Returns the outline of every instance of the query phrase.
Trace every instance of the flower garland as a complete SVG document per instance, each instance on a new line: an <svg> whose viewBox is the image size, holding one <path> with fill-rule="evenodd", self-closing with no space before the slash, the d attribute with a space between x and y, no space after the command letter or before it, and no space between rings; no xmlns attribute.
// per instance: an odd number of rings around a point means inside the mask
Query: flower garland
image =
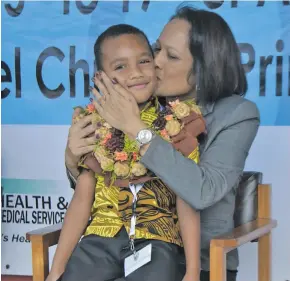
<svg viewBox="0 0 290 281"><path fill-rule="evenodd" d="M148 172L145 166L139 161L141 157L139 151L139 147L136 140L131 140L121 131L111 127L97 112L93 104L88 104L79 116L74 119L74 123L87 115L93 114L92 123L97 125L97 128L95 132L96 142L96 146L93 154L99 163L104 174L109 172L112 176L112 180L119 179L135 179L139 177L145 176ZM200 114L199 108L193 100L180 102L178 99L168 104L163 110L160 110L157 98L154 105L154 99L149 102L140 113L141 120L158 135L170 143L173 136L178 135L184 126L183 119L188 116L193 112Z"/></svg>

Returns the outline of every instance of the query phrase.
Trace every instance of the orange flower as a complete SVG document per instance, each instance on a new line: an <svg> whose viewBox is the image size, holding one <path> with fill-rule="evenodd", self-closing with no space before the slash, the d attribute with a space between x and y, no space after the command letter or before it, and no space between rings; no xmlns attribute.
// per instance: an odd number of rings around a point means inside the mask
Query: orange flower
<svg viewBox="0 0 290 281"><path fill-rule="evenodd" d="M168 137L168 133L167 133L166 129L164 129L160 131L161 136L166 137Z"/></svg>
<svg viewBox="0 0 290 281"><path fill-rule="evenodd" d="M105 137L101 143L103 145L105 145L110 138L111 140L112 134L113 133L108 133Z"/></svg>
<svg viewBox="0 0 290 281"><path fill-rule="evenodd" d="M92 103L87 105L87 110L91 113L93 113L95 111L95 107Z"/></svg>
<svg viewBox="0 0 290 281"><path fill-rule="evenodd" d="M138 153L137 152L133 152L133 159L135 162L138 158Z"/></svg>
<svg viewBox="0 0 290 281"><path fill-rule="evenodd" d="M173 115L166 115L165 118L168 122L169 121L173 119Z"/></svg>
<svg viewBox="0 0 290 281"><path fill-rule="evenodd" d="M128 156L126 152L115 152L115 160L118 161L126 161L128 158Z"/></svg>

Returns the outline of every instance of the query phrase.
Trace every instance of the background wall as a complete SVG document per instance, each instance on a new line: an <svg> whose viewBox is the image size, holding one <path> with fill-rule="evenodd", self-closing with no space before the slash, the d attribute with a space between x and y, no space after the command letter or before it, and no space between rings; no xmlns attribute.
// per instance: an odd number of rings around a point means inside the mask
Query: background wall
<svg viewBox="0 0 290 281"><path fill-rule="evenodd" d="M2 127L2 274L31 275L31 253L30 244L24 237L27 231L61 221L72 194L66 179L64 164L64 152L73 106L88 104L88 88L93 72L93 45L98 35L112 24L123 23L132 24L144 30L152 44L180 2L132 1L107 2L101 1L66 1L29 2L23 1L2 1L2 59L1 63ZM283 281L290 278L290 248L289 237L290 229L288 209L290 194L290 61L290 6L289 1L268 2L264 1L208 1L190 2L196 7L215 11L224 17L231 27L241 50L249 84L247 98L257 103L261 113L262 124L247 161L246 170L258 170L264 172L264 183L273 183L273 216L278 219L279 225L273 235L273 281ZM241 261L239 280L256 281L256 244L244 246L240 251Z"/></svg>

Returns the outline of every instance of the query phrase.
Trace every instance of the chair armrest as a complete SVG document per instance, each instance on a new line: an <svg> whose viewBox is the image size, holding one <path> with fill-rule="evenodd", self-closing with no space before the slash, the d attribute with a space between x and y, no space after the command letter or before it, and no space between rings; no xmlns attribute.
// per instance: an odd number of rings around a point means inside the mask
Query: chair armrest
<svg viewBox="0 0 290 281"><path fill-rule="evenodd" d="M270 219L258 219L240 226L234 229L233 231L226 233L211 240L211 245L225 248L229 248L233 249L238 247L244 244L252 241L263 236L268 233L277 226L277 221Z"/></svg>
<svg viewBox="0 0 290 281"><path fill-rule="evenodd" d="M57 244L60 236L60 234L62 227L62 223L58 223L60 224L57 224L41 228L27 233L26 236L27 240L31 241L36 240L40 240L46 243L49 247Z"/></svg>
<svg viewBox="0 0 290 281"><path fill-rule="evenodd" d="M271 233L271 230L277 226L276 220L269 219L265 218L258 218L258 219L240 226L236 228L232 231L216 237L210 241L210 280L221 281L226 279L226 254L232 250L242 245L255 239L259 238L259 249L260 247L260 241L268 242L269 237L267 234ZM269 278L263 279L270 280Z"/></svg>
<svg viewBox="0 0 290 281"><path fill-rule="evenodd" d="M31 241L32 251L32 255L33 277L33 281L45 281L48 275L49 271L49 247L57 244L59 239L62 227L62 223L58 224L41 228L27 233L26 236L27 240Z"/></svg>

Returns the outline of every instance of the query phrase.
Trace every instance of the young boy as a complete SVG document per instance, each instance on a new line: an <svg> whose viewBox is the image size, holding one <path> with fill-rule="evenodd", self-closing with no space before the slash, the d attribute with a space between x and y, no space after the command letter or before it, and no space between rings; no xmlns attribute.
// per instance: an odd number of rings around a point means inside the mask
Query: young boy
<svg viewBox="0 0 290 281"><path fill-rule="evenodd" d="M170 191L161 180L157 179L146 182L140 189L134 212L138 213L134 233L134 245L129 244L129 235L131 224L133 196L129 188L122 188L114 186L108 187L104 184L104 177L97 176L90 169L83 169L78 178L75 192L65 217L63 227L51 270L46 281L56 281L62 274L61 281L95 281L126 280L175 281L179 280L194 281L199 280L200 262L199 249L199 215L183 201ZM130 91L142 109L154 92L156 84L156 79L153 55L148 39L143 32L132 26L122 24L111 27L101 34L97 40L94 49L97 68L106 72L109 77L115 77L121 85ZM142 249L147 250L150 261L124 277L124 260L134 252ZM186 260L186 273L183 278L179 265L180 248L184 245ZM90 216L93 220L86 229ZM176 218L176 208L178 213L178 225ZM79 241L85 229L85 236ZM148 250L150 243L153 251ZM180 226L181 238L179 231Z"/></svg>

